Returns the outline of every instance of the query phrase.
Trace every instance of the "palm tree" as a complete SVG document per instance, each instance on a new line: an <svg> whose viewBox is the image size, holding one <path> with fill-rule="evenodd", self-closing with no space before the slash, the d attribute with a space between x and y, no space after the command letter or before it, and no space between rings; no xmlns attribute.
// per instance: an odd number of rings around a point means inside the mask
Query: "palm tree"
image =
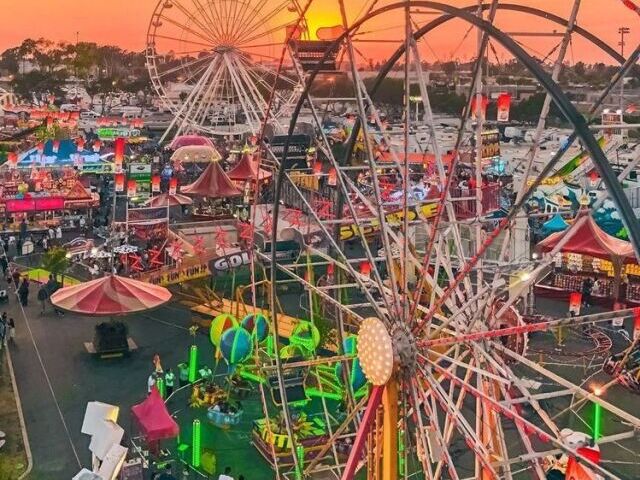
<svg viewBox="0 0 640 480"><path fill-rule="evenodd" d="M64 248L57 246L51 248L43 255L42 262L42 268L50 272L57 281L58 275L62 275L64 280L64 274L70 264L69 260L67 257L67 252Z"/></svg>

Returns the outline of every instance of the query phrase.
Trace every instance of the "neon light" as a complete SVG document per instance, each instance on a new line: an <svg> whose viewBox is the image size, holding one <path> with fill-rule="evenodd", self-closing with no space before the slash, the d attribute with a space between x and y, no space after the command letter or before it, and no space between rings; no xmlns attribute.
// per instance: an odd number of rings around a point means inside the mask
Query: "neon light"
<svg viewBox="0 0 640 480"><path fill-rule="evenodd" d="M156 379L156 385L160 394L160 396L164 399L166 396L166 389L164 380L161 376Z"/></svg>
<svg viewBox="0 0 640 480"><path fill-rule="evenodd" d="M199 419L194 419L192 427L192 467L196 468L200 467L201 461L201 425Z"/></svg>
<svg viewBox="0 0 640 480"><path fill-rule="evenodd" d="M302 475L304 468L305 451L303 446L301 445L297 445L296 448L297 463L296 472L296 479L301 480L302 480Z"/></svg>
<svg viewBox="0 0 640 480"><path fill-rule="evenodd" d="M191 383L195 382L197 374L198 352L198 348L195 344L190 347L189 358L189 366L188 381Z"/></svg>
<svg viewBox="0 0 640 480"><path fill-rule="evenodd" d="M399 475L404 477L405 473L405 451L404 434L404 430L400 429L398 433L398 459Z"/></svg>
<svg viewBox="0 0 640 480"><path fill-rule="evenodd" d="M602 406L598 403L594 403L594 415L593 438L595 442L601 437L602 417Z"/></svg>

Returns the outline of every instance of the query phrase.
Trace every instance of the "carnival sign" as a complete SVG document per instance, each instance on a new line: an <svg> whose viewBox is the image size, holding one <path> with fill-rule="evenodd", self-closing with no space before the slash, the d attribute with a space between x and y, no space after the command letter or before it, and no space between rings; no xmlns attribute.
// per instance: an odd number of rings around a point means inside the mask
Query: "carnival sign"
<svg viewBox="0 0 640 480"><path fill-rule="evenodd" d="M223 272L246 265L251 264L251 255L249 251L242 251L216 258L209 263L211 270L215 272Z"/></svg>
<svg viewBox="0 0 640 480"><path fill-rule="evenodd" d="M188 266L183 266L153 273L143 279L145 281L155 285L166 286L176 284L201 278L211 275L211 272L207 264L202 263Z"/></svg>
<svg viewBox="0 0 640 480"><path fill-rule="evenodd" d="M355 224L345 225L340 228L340 239L344 241L354 239L361 235L367 236L375 234L380 231L380 224L378 219L373 219L368 226L359 227ZM429 219L435 216L438 210L438 202L431 202L415 206L408 209L408 222L418 219ZM385 214L386 223L390 226L399 226L404 220L404 214L403 209Z"/></svg>

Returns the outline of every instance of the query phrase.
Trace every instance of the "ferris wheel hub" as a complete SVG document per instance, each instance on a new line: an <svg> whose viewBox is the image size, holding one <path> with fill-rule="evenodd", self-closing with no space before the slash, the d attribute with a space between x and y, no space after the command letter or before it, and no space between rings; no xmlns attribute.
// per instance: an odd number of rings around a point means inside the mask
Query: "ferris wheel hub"
<svg viewBox="0 0 640 480"><path fill-rule="evenodd" d="M364 320L358 334L358 356L365 375L372 384L380 386L386 384L395 373L403 377L409 377L415 373L417 365L417 351L415 338L409 327L403 324L394 324L390 329L379 318L371 317Z"/></svg>
<svg viewBox="0 0 640 480"><path fill-rule="evenodd" d="M222 45L217 46L214 48L214 52L220 54L224 54L229 53L235 50L235 46L229 45L224 44Z"/></svg>

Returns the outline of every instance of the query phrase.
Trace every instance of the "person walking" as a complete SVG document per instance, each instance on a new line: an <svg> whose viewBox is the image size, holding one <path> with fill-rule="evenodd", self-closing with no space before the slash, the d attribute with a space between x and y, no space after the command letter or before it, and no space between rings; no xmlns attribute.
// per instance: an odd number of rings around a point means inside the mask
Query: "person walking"
<svg viewBox="0 0 640 480"><path fill-rule="evenodd" d="M20 273L16 267L14 267L12 272L11 273L11 277L13 281L15 287L17 292L20 282L20 277L21 277Z"/></svg>
<svg viewBox="0 0 640 480"><path fill-rule="evenodd" d="M174 387L175 383L175 375L170 367L167 371L165 375L165 376L166 398L170 397L173 392Z"/></svg>
<svg viewBox="0 0 640 480"><path fill-rule="evenodd" d="M56 241L59 247L60 246L62 245L62 230L60 225L59 224L56 228L55 237L56 235Z"/></svg>
<svg viewBox="0 0 640 480"><path fill-rule="evenodd" d="M6 278L8 269L8 260L3 248L0 258L0 267L2 271L3 278Z"/></svg>
<svg viewBox="0 0 640 480"><path fill-rule="evenodd" d="M7 325L1 318L0 321L0 351L6 343Z"/></svg>
<svg viewBox="0 0 640 480"><path fill-rule="evenodd" d="M44 316L46 309L46 303L49 298L49 293L47 289L47 284L43 284L39 289L38 291L37 298L41 303L41 310L40 314Z"/></svg>
<svg viewBox="0 0 640 480"><path fill-rule="evenodd" d="M8 319L6 332L5 334L8 339L9 342L14 343L15 341L15 325L13 317Z"/></svg>
<svg viewBox="0 0 640 480"><path fill-rule="evenodd" d="M20 285L17 292L22 306L27 306L28 304L29 286L29 282L28 277L25 276L20 284Z"/></svg>
<svg viewBox="0 0 640 480"><path fill-rule="evenodd" d="M58 290L60 286L53 274L50 274L47 282L45 285L47 292L49 301L51 301L51 296ZM55 314L59 316L63 316L64 312L56 307L56 306L52 304L53 308Z"/></svg>

